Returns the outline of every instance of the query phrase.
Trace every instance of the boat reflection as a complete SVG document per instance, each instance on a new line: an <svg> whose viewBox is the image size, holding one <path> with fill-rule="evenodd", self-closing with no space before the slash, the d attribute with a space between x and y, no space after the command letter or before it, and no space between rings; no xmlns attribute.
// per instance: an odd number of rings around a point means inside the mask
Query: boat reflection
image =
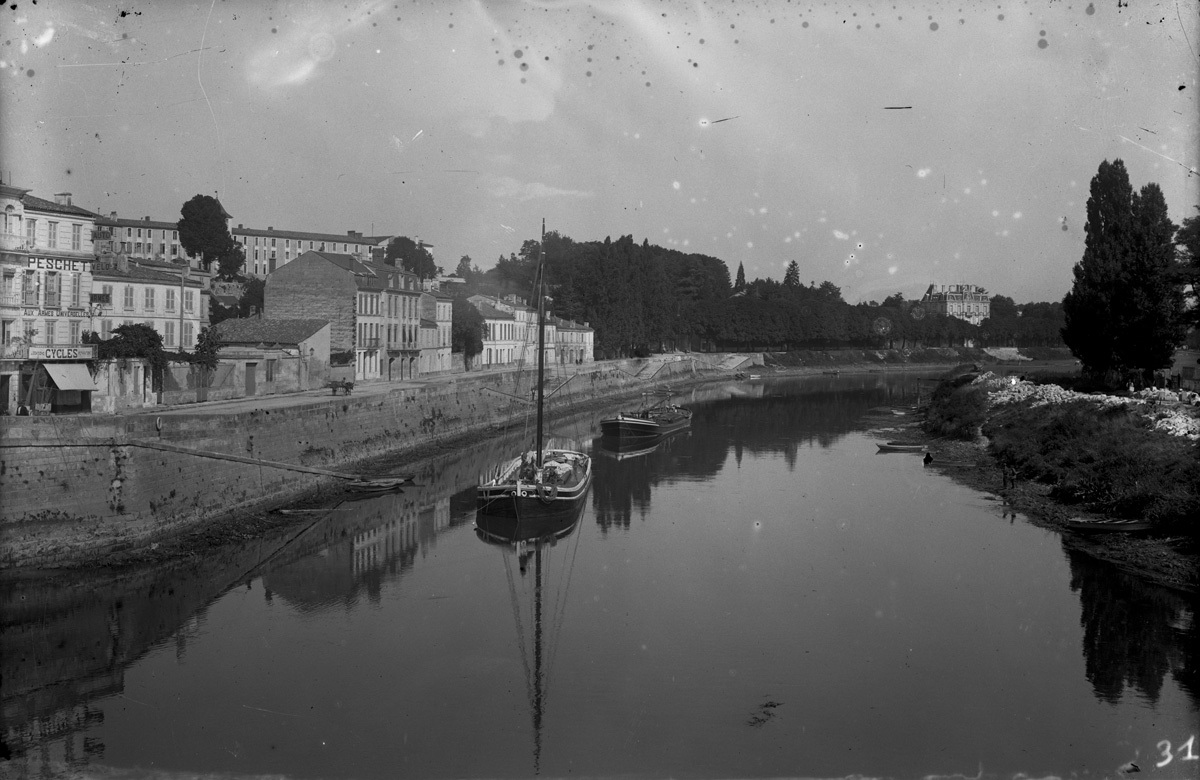
<svg viewBox="0 0 1200 780"><path fill-rule="evenodd" d="M668 434L650 439L633 440L625 439L618 439L606 436L600 438L595 446L595 450L602 456L620 461L644 457L656 451L667 441L676 437L672 434Z"/></svg>
<svg viewBox="0 0 1200 780"><path fill-rule="evenodd" d="M501 550L511 600L521 664L524 674L532 721L533 755L533 774L540 774L549 677L556 647L550 646L560 636L575 555L573 550L560 561L552 553L559 541L571 535L578 528L583 506L579 505L560 515L519 518L478 513L476 517L476 534L479 539ZM513 575L514 558L520 575ZM533 581L527 580L532 561ZM574 541L576 550L580 536L576 534ZM548 581L552 578L556 580L552 588Z"/></svg>

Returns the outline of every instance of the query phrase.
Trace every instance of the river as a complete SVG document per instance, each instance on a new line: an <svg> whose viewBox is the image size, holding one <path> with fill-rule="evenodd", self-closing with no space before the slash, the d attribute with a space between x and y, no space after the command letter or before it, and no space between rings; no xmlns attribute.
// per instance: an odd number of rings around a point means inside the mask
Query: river
<svg viewBox="0 0 1200 780"><path fill-rule="evenodd" d="M921 777L1113 776L1130 761L1147 777L1197 777L1199 703L1194 602L1064 549L1058 534L1031 525L996 500L924 467L918 454L877 454L878 429L907 419L895 414L932 387L917 373L765 379L700 387L677 399L694 410L693 425L647 451L614 452L598 436L600 412L558 420L553 433L577 439L594 454L595 479L587 507L564 537L520 550L485 542L475 531L474 486L479 475L517 446L518 432L422 465L415 488L297 516L299 524L262 541L163 568L14 582L2 596L4 776L82 773L92 776L366 778L547 777Z"/></svg>

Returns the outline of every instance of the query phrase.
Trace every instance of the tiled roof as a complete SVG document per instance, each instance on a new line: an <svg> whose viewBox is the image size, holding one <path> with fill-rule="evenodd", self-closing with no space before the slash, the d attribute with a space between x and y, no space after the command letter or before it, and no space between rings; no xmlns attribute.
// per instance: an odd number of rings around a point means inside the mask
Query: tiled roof
<svg viewBox="0 0 1200 780"><path fill-rule="evenodd" d="M165 230L177 230L177 223L152 220L146 219L114 218L110 216L99 216L96 221L97 225L103 227L125 227L134 228L138 227L145 228Z"/></svg>
<svg viewBox="0 0 1200 780"><path fill-rule="evenodd" d="M48 212L67 214L88 218L94 220L100 216L95 213L74 205L63 205L31 195L25 194L21 199L25 208Z"/></svg>
<svg viewBox="0 0 1200 780"><path fill-rule="evenodd" d="M269 237L302 240L320 241L328 243L366 244L372 246L378 245L380 241L384 241L387 237L382 237L342 234L331 234L291 230L249 228L238 227L230 229L231 234L238 236Z"/></svg>
<svg viewBox="0 0 1200 780"><path fill-rule="evenodd" d="M499 310L485 302L476 302L472 301L473 304L480 313L486 319L509 320L515 320L515 314L508 312Z"/></svg>
<svg viewBox="0 0 1200 780"><path fill-rule="evenodd" d="M229 344L261 343L295 345L316 333L328 324L328 321L313 319L226 319L214 326L218 337L223 342Z"/></svg>
<svg viewBox="0 0 1200 780"><path fill-rule="evenodd" d="M148 268L130 263L127 270L121 270L114 267L103 267L93 266L93 278L99 280L123 280L160 282L178 285L180 281L180 275L178 271L173 272ZM185 280L185 285L189 287L202 287L201 278L195 274Z"/></svg>

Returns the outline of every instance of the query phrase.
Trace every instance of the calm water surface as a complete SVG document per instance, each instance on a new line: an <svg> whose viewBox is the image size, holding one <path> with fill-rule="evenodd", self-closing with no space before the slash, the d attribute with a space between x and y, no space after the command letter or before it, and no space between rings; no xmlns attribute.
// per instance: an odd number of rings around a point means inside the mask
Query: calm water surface
<svg viewBox="0 0 1200 780"><path fill-rule="evenodd" d="M1058 535L1033 527L991 498L951 482L908 453L876 455L874 428L904 419L871 409L915 402L918 376L863 375L743 383L698 389L682 399L695 410L692 427L647 452L612 452L596 437L599 415L557 421L555 433L580 438L596 457L593 493L574 530L554 543L518 550L486 543L474 533L474 480L515 446L513 440L488 442L423 469L420 488L307 515L288 533L171 568L74 583L15 583L3 595L4 775L73 769L103 776L145 773L349 778L582 776L683 777L847 776L1106 777L1133 760L1146 778L1196 777L1198 698L1194 602L1065 551Z"/></svg>

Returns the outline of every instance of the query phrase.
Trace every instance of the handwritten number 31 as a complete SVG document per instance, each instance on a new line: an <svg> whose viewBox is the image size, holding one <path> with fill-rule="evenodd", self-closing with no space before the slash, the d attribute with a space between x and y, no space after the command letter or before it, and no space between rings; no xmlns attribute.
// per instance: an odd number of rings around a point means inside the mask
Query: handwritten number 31
<svg viewBox="0 0 1200 780"><path fill-rule="evenodd" d="M1176 755L1179 755L1182 750L1187 752L1180 756L1182 761L1193 761L1200 760L1200 757L1193 753L1193 748L1195 740L1194 734L1176 750ZM1171 744L1168 740L1163 740L1158 743L1156 747L1160 750L1163 757L1161 761L1156 764L1157 769L1163 767L1169 764L1175 756L1172 755Z"/></svg>

